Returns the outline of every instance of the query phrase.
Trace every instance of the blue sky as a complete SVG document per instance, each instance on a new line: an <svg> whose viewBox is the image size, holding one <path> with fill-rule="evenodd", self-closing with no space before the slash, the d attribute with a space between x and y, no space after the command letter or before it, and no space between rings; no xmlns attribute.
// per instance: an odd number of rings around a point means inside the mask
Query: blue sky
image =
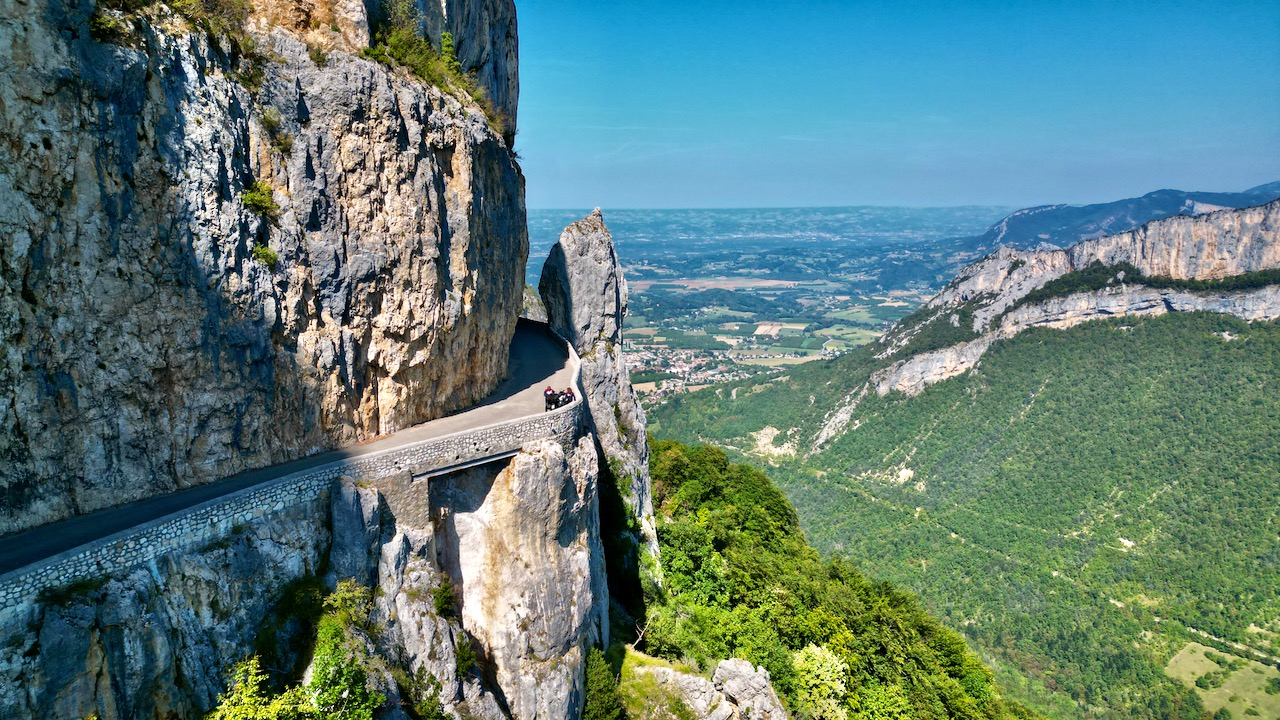
<svg viewBox="0 0 1280 720"><path fill-rule="evenodd" d="M1280 1L1243 2L993 2L651 1L518 0L521 86L518 149L527 178L529 207L739 207L1083 203L1115 199L1166 187L1193 190L1238 190L1280 178Z"/></svg>

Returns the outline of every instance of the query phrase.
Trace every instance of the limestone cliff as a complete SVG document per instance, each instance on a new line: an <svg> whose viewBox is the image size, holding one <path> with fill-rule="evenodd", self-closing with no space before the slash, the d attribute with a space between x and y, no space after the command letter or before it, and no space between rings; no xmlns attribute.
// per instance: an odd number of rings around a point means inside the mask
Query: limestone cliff
<svg viewBox="0 0 1280 720"><path fill-rule="evenodd" d="M601 472L611 476L624 502L627 514L638 530L638 539L655 558L657 549L648 466L648 448L645 416L631 385L622 352L622 329L628 301L627 288L608 229L598 208L585 218L568 226L552 248L542 270L539 289L552 329L570 342L581 357L581 382L601 453Z"/></svg>
<svg viewBox="0 0 1280 720"><path fill-rule="evenodd" d="M975 313L974 329L981 331L1021 297L1066 273L1084 269L1096 261L1106 265L1129 263L1146 276L1209 280L1280 267L1280 200L1262 206L1154 221L1131 231L1079 243L1063 250L1023 251L1004 248L961 271L954 282L927 304L932 308L957 305L984 294L992 299Z"/></svg>
<svg viewBox="0 0 1280 720"><path fill-rule="evenodd" d="M196 552L167 554L152 566L62 589L0 614L0 642L17 651L0 656L0 718L199 718L215 705L231 665L253 653L270 652L269 668L304 663L311 638L287 605L290 588L328 568L328 585L348 577L375 589L373 651L390 667L439 683L439 697L451 715L493 719L576 718L583 703L583 669L588 648L608 641L608 599L600 537L594 441L582 434L566 448L552 440L531 442L515 459L416 481L406 473L357 484L346 478L313 502L264 513ZM378 717L402 719L400 689L385 669L372 678L388 698ZM458 666L458 646L466 642L480 659L475 669ZM453 608L442 615L432 592L444 586L454 594Z"/></svg>
<svg viewBox="0 0 1280 720"><path fill-rule="evenodd" d="M961 271L953 282L927 303L915 319L891 330L881 339L875 355L881 359L901 358L872 373L867 384L845 397L827 415L811 443L812 453L847 430L853 411L871 388L882 396L894 391L914 396L929 386L974 369L992 343L1035 327L1067 328L1096 319L1164 314L1170 312L1212 312L1233 315L1249 321L1280 319L1280 286L1273 285L1247 291L1209 292L1151 288L1117 274L1105 288L1020 305L1019 301L1056 278L1099 262L1104 265L1131 264L1146 277L1212 280L1280 267L1280 200L1258 207L1221 211L1193 217L1181 216L1153 222L1135 230L1084 242L1065 249L1021 251L1005 247ZM968 339L937 349L912 353L913 342L936 323L947 323L969 334ZM972 318L972 326L965 326L962 314Z"/></svg>
<svg viewBox="0 0 1280 720"><path fill-rule="evenodd" d="M1035 327L1068 328L1093 319L1199 311L1234 315L1249 321L1280 319L1280 287L1272 286L1237 292L1195 292L1147 287L1116 275L1109 287L1017 306L1019 300L1061 275L1096 264L1132 263L1143 275L1181 279L1216 279L1280 267L1280 200L1261 207L1155 221L1132 231L1078 243L1066 250L1020 251L1005 247L962 271L957 279L924 307L928 318L914 327L887 334L879 356L886 357L910 345L911 338L928 323L960 323L959 307L972 306L974 340L908 357L873 374L870 381L880 396L892 391L916 395L927 386L966 372L978 362L991 343Z"/></svg>
<svg viewBox="0 0 1280 720"><path fill-rule="evenodd" d="M0 213L0 443L1 534L381 435L473 403L500 381L520 305L527 248L522 175L506 142L475 105L355 54L370 37L365 3L340 0L256 2L247 41L206 34L161 4L127 15L109 14L110 43L90 3L1 1L0 9ZM516 115L515 18L511 0L440 0L438 16L426 15L429 35L451 28L465 68L475 69L502 111Z"/></svg>
<svg viewBox="0 0 1280 720"><path fill-rule="evenodd" d="M382 480L386 492L379 500L387 508L376 523L363 522L364 536L381 536L371 555L363 556L357 541L356 558L371 557L379 593L378 616L386 628L385 644L411 674L422 671L442 682L446 706L487 717L574 719L582 711L583 669L588 648L608 641L608 599L598 518L596 459L593 440L584 436L567 451L552 440L531 443L509 463L482 467L413 483L405 476L399 489ZM441 619L426 599L441 582L451 586L458 606L458 621ZM460 641L473 643L482 660L479 678L458 677L455 645ZM370 516L361 510L353 518Z"/></svg>

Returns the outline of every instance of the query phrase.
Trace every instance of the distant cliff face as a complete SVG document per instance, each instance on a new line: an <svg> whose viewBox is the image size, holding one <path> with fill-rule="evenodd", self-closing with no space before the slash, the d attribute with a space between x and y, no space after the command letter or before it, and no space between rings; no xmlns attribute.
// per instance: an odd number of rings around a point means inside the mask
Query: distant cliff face
<svg viewBox="0 0 1280 720"><path fill-rule="evenodd" d="M1152 288L1117 277L1104 289L1075 293L1015 307L1019 300L1057 278L1099 262L1104 265L1131 264L1145 276L1211 280L1280 267L1280 200L1264 206L1219 212L1197 217L1178 217L1148 224L1136 230L1077 244L1064 250L1026 252L1005 248L965 269L951 285L927 304L924 321L887 333L879 357L886 358L907 349L930 322L960 324L959 308L972 308L972 339L904 358L872 374L869 385L881 395L894 391L915 395L929 385L960 375L975 367L992 343L1034 327L1067 328L1100 318L1160 315L1170 312L1212 312L1233 315L1249 321L1280 319L1280 288L1274 285L1248 291L1208 293ZM815 442L818 447L843 427L850 415L844 410L833 414Z"/></svg>
<svg viewBox="0 0 1280 720"><path fill-rule="evenodd" d="M0 7L4 72L0 81L0 306L0 487L6 499L0 514L1 534L391 432L469 404L486 394L505 372L508 343L520 311L527 246L523 177L508 147L476 107L351 53L368 40L369 24L362 2L265 2L248 22L258 58L249 64L224 40L214 42L160 5L131 20L121 45L93 40L88 6L51 1ZM509 0L442 2L465 66L476 70L504 112L514 117L516 95L514 8Z"/></svg>
<svg viewBox="0 0 1280 720"><path fill-rule="evenodd" d="M1180 279L1214 279L1280 267L1280 200L1262 206L1216 212L1193 217L1181 216L1153 222L1131 231L1079 243L1064 250L1025 251L1003 248L958 273L956 280L927 304L931 308L960 305L983 294L992 298L974 313L975 329L981 329L1026 294L1067 273L1085 268L1096 261L1106 265L1129 262L1146 276L1162 276Z"/></svg>
<svg viewBox="0 0 1280 720"><path fill-rule="evenodd" d="M1064 247L1083 241L1132 230L1148 222L1180 216L1200 215L1228 208L1244 208L1264 204L1280 197L1280 189L1275 182L1240 192L1190 192L1166 189L1148 193L1140 197L1084 206L1056 205L1034 207L1018 210L992 226L982 235L973 239L975 247L993 249L1005 245L1027 250L1045 243Z"/></svg>

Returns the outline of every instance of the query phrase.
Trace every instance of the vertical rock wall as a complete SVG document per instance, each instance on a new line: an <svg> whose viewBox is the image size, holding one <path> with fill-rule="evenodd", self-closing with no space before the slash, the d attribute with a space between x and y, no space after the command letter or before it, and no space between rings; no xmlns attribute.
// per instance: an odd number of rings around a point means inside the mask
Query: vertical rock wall
<svg viewBox="0 0 1280 720"><path fill-rule="evenodd" d="M507 347L520 309L527 247L523 178L505 142L476 107L346 51L368 34L362 3L313 3L307 32L333 35L332 51L317 56L298 33L274 26L302 6L281 0L250 21L258 56L249 59L225 38L214 41L160 4L129 17L115 43L96 42L90 31L91 3L0 1L0 152L0 392L0 534L191 485L390 432L470 404L486 394L505 372ZM511 3L474 0L461 12L487 33L515 33ZM264 183L277 210L264 214L245 199L254 182ZM459 27L459 42L490 48L488 39L467 37Z"/></svg>
<svg viewBox="0 0 1280 720"><path fill-rule="evenodd" d="M553 441L534 441L508 463L488 465L431 479L389 478L378 481L389 493L346 486L334 492L334 544L329 563L337 575L372 580L377 586L378 620L386 629L383 640L385 654L414 675L421 673L441 682L444 705L458 712L488 718L571 720L582 712L585 657L590 646L609 642L609 605L599 524L595 447L590 436L582 436L567 449ZM456 661L460 643L470 643L480 657L476 673L459 672ZM440 616L432 594L445 585L454 597L453 612Z"/></svg>

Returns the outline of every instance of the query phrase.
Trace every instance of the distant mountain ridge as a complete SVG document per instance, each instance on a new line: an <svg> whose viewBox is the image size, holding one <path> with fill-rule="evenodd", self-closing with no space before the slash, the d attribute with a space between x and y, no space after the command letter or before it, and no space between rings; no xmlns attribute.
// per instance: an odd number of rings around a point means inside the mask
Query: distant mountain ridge
<svg viewBox="0 0 1280 720"><path fill-rule="evenodd" d="M993 250L1002 245L1025 249L1034 248L1045 243L1063 247L1083 241L1131 230L1151 221L1179 215L1198 215L1223 209L1237 209L1265 204L1280 197L1280 180L1238 192L1204 192L1163 189L1150 192L1140 197L1082 206L1062 204L1039 206L1018 210L990 227L986 232L971 239L974 250Z"/></svg>

